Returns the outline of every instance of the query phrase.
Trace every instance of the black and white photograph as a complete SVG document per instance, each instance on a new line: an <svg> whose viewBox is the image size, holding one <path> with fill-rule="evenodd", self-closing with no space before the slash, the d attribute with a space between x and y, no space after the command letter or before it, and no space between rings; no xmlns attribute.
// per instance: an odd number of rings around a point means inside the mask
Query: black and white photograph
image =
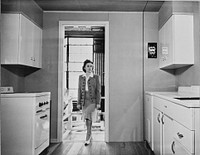
<svg viewBox="0 0 200 155"><path fill-rule="evenodd" d="M0 99L0 155L200 155L200 0L0 0L1 4L0 29L0 44L1 48L0 55L0 82L1 86Z"/></svg>

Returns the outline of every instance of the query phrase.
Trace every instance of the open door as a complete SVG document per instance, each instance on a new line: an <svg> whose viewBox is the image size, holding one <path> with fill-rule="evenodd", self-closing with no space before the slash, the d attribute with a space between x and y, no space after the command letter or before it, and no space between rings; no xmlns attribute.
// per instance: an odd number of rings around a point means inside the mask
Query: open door
<svg viewBox="0 0 200 155"><path fill-rule="evenodd" d="M79 134L85 131L86 127L82 119L82 111L77 109L77 96L78 76L83 74L82 69L82 64L85 59L91 59L94 63L94 67L95 74L100 75L101 79L102 90L101 109L98 110L99 114L98 121L99 122L93 123L93 129L95 132L98 131L100 132L97 137L104 141L108 141L108 131L108 126L106 122L108 119L108 113L107 109L108 105L106 105L107 97L109 92L106 85L108 82L108 78L106 74L105 74L108 69L108 64L106 51L108 52L107 42L105 30L108 30L108 23L99 25L91 24L85 24L85 28L89 28L94 32L87 32L83 30L83 23L77 22L76 24L73 22L60 22L60 46L63 48L60 48L59 65L59 71L58 75L59 79L59 83L58 92L63 95L58 95L59 99L58 103L62 103L61 105L59 104L58 113L59 114L58 121L58 142L60 142L64 139L69 138L70 134L75 133ZM74 136L80 138L76 140L82 140L81 137L85 137L85 133L84 136ZM76 31L71 30L73 26L76 30ZM77 31L77 27L81 28L81 30ZM95 137L92 138L95 140Z"/></svg>

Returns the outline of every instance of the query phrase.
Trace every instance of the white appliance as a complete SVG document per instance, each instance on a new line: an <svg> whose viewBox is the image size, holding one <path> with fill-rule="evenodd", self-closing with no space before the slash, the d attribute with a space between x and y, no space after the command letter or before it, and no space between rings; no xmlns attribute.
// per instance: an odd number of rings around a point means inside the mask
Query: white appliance
<svg viewBox="0 0 200 155"><path fill-rule="evenodd" d="M2 155L36 155L40 154L43 150L49 146L50 124L50 92L42 92L40 93L21 93L5 94L1 94L1 125L2 147Z"/></svg>

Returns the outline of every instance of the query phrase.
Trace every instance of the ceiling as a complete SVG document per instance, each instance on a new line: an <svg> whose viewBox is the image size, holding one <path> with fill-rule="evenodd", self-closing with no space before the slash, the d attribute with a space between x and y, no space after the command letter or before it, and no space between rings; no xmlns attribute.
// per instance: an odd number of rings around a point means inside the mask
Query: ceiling
<svg viewBox="0 0 200 155"><path fill-rule="evenodd" d="M155 12L159 11L159 10L163 3L163 1L159 1L135 0L35 0L35 1L43 10L44 11L114 11L131 12L150 11Z"/></svg>

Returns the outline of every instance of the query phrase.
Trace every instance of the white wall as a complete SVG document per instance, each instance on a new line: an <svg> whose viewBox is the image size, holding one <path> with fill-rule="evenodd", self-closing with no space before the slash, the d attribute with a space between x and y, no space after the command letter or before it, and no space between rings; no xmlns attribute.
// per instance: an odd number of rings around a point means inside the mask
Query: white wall
<svg viewBox="0 0 200 155"><path fill-rule="evenodd" d="M142 68L142 32L142 13L109 13L110 37L110 52L109 56L110 66L110 75L109 73L110 81L110 131L110 141L141 141L143 138L143 115L142 111L143 107L142 86L143 73Z"/></svg>

